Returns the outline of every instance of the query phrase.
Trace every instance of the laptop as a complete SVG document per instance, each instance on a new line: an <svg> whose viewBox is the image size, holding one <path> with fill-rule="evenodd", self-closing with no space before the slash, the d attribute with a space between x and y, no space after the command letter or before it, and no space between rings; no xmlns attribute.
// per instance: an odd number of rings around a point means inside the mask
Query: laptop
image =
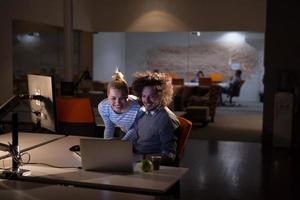
<svg viewBox="0 0 300 200"><path fill-rule="evenodd" d="M133 172L133 160L132 143L131 141L113 140L100 139L90 138L80 138L80 148L82 167L85 170L107 172Z"/></svg>

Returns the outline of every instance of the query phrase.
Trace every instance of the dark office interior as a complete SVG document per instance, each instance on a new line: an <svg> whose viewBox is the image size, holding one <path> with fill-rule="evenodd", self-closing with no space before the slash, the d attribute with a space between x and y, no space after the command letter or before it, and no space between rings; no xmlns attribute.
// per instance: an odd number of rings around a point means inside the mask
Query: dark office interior
<svg viewBox="0 0 300 200"><path fill-rule="evenodd" d="M224 127L224 133L235 132L249 134L253 132L252 123L261 123L258 135L247 140L226 138L215 136L209 136L211 130L222 132L223 127L214 128L223 120L226 125L226 113L244 109L247 101L243 101L245 97L233 97L233 101L241 100L237 106L222 107L219 104L209 110L215 109L215 113L204 113L210 118L203 123L198 115L209 111L204 109L190 111L185 107L179 111L189 112L187 116L193 123L192 131L179 166L188 170L180 179L180 195L153 196L164 199L299 199L300 177L300 134L299 94L300 90L300 59L298 55L300 44L299 12L300 4L292 0L283 1L275 0L240 0L221 1L189 0L185 1L175 0L138 1L134 0L123 1L117 0L107 1L57 0L53 1L21 0L5 0L0 2L0 20L2 27L0 34L0 106L15 94L28 92L26 85L16 77L16 65L19 74L36 73L36 69L31 66L21 66L30 57L33 64L44 66L42 73L60 76L60 82L55 82L54 86L57 94L78 95L79 85L84 78L83 73L86 68L92 73L90 78L97 77L94 73L101 71L103 77L110 77L110 67L93 67L93 61L102 55L93 53L93 37L99 33L125 33L126 42L132 41L129 35L147 34L161 32L167 33L228 32L232 31L264 34L264 42L263 61L264 73L262 80L264 91L258 94L256 105L260 105L259 115L261 120L252 120L253 111L244 116L243 122L236 121L228 123L228 127L236 127L240 122L244 131ZM109 187L104 187L100 194L93 186L83 187L75 183L76 192L58 186L52 181L33 181L37 184L49 184L53 188L44 192L60 191L59 199L69 198L74 194L79 198L89 197L93 199L100 195L105 199L140 198L151 199L153 195L149 192L145 195L139 191L131 197L132 191L120 187L116 191ZM30 55L22 54L21 45L16 38L18 34L29 33L33 34L41 30L51 45L46 47L41 55ZM91 132L88 136L103 137L103 127L91 126L98 117L94 116L87 124L71 126L62 122L59 130L61 134L72 132L74 136L82 136L85 131ZM3 185L0 180L0 194L11 199L21 198L14 194L18 193L17 184L12 182ZM19 117L21 121L19 125L20 132L33 132L45 134L54 133L50 130L36 128L34 123L21 123L25 115L21 113ZM282 110L278 112L275 97L277 93L288 93L292 99L291 115L286 119L287 99L281 99ZM0 137L12 131L10 121L5 118L1 123ZM132 73L140 67L121 66L129 80ZM23 180L24 186L19 192L29 191L35 187L31 181ZM192 73L186 73L189 69L177 68L177 74L185 73L184 79L190 79ZM48 62L34 64L34 56L42 56ZM282 145L276 134L289 139L289 143ZM97 106L99 99L91 98L92 108ZM96 85L98 89L105 91L105 85ZM39 198L39 193L31 193L33 198ZM280 129L290 123L289 130ZM245 70L248 79L253 73ZM60 66L54 73L52 66ZM117 193L106 193L106 191L120 192L121 196ZM30 196L23 195L23 199L31 199ZM60 97L56 104L66 99ZM241 90L245 90L250 89L245 85ZM129 49L124 56L125 57L131 53ZM177 105L175 95L173 107ZM147 69L156 69L154 65ZM84 112L96 112L92 109ZM146 69L143 62L141 69ZM80 97L87 97L82 92ZM101 98L106 98L103 92Z"/></svg>

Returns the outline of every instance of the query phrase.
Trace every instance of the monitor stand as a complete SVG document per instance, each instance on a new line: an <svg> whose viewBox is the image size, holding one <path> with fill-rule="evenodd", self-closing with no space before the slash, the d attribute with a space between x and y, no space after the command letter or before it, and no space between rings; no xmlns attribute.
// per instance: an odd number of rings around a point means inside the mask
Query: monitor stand
<svg viewBox="0 0 300 200"><path fill-rule="evenodd" d="M12 159L12 169L8 170L4 170L2 173L2 175L6 178L10 179L11 178L16 178L20 176L25 176L30 174L30 170L23 169L19 168L20 164L20 154L18 142L18 117L17 113L13 113L12 118L12 143L13 144L9 145L9 149L8 151L10 152Z"/></svg>

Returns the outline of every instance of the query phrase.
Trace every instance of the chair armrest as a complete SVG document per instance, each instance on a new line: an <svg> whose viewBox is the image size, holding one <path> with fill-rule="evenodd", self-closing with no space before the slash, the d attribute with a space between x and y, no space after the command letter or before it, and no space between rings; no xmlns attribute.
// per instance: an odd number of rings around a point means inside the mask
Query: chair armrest
<svg viewBox="0 0 300 200"><path fill-rule="evenodd" d="M187 104L188 106L195 105L199 106L204 105L208 105L209 103L209 96L196 96L194 95L190 97Z"/></svg>

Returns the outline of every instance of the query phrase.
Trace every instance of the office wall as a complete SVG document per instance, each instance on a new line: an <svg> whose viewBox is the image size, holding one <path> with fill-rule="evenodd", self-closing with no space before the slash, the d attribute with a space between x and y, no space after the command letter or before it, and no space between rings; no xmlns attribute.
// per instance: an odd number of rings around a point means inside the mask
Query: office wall
<svg viewBox="0 0 300 200"><path fill-rule="evenodd" d="M187 70L187 56L185 48L188 46L188 38L186 32L168 32L162 33L164 32L148 33L138 33L126 33L126 75L132 75L135 71L140 71L156 69L164 71L170 71L172 67L174 67L173 60L179 57L172 57L167 61L163 64L153 64L152 68L150 67L151 63L155 59L150 59L151 54L150 51L155 51L158 47L171 46L173 45L183 49L181 52L182 54L181 60L174 65L178 66L182 66L182 70L185 71ZM132 76L127 76L128 82L131 83L132 81ZM180 75L184 76L184 72Z"/></svg>
<svg viewBox="0 0 300 200"><path fill-rule="evenodd" d="M63 0L55 0L51 1L45 0L0 0L0 22L1 26L0 37L0 79L1 83L0 88L1 93L0 102L1 103L9 98L13 93L13 62L14 62L12 46L13 45L12 26L13 20L22 20L39 23L52 25L62 27L63 25ZM91 9L93 6L92 0L87 0L83 1L79 0L73 0L74 24L74 29L92 31L92 25L90 19L91 13Z"/></svg>
<svg viewBox="0 0 300 200"><path fill-rule="evenodd" d="M245 101L259 101L259 95L263 90L262 78L264 71L263 61L264 49L264 34L260 33L239 33L245 37L241 44L223 43L222 38L229 33L223 32L203 32L199 38L190 32L169 32L167 33L100 33L94 36L94 69L96 80L107 80L112 71L111 67L104 66L114 66L117 60L122 61L121 65L125 67L125 76L130 84L132 81L132 74L138 71L152 70L157 69L161 71L174 73L173 75L184 79L188 81L192 79L198 70L201 70L208 76L213 73L221 73L223 76L223 81L228 81L235 71L230 68L229 62L240 64L243 73L243 77L246 81L241 92L240 100ZM119 34L126 37L120 40L114 37ZM122 56L122 60L114 58ZM120 49L125 47L125 50L120 51Z"/></svg>
<svg viewBox="0 0 300 200"><path fill-rule="evenodd" d="M22 20L39 23L47 24L62 27L64 22L63 19L64 0L50 0L52 1L44 0L11 0L11 7L13 10L13 19L17 19ZM91 16L91 10L93 6L93 0L73 0L73 28L79 30L92 31Z"/></svg>
<svg viewBox="0 0 300 200"><path fill-rule="evenodd" d="M229 63L239 64L243 73L243 77L246 81L242 89L240 99L242 101L250 101L259 102L259 93L263 92L263 86L262 79L264 71L263 61L264 53L264 34L251 32L234 33L222 32L202 32L199 38L194 33L186 32L169 32L167 33L126 33L126 78L130 84L132 80L132 74L137 71L152 70L157 69L166 72L171 72L175 77L184 78L186 82L192 79L199 69L207 76L213 73L219 73L223 75L223 81L228 81L234 72ZM240 34L242 40L238 43L231 43L234 41L224 41L231 34Z"/></svg>
<svg viewBox="0 0 300 200"><path fill-rule="evenodd" d="M262 32L265 30L266 0L229 0L225 1L219 0L156 0L126 0L125 4L123 0L73 0L73 23L74 29L89 31L101 31L120 32L127 31L150 32L173 31L227 31L231 30L240 31L255 31ZM63 27L63 4L64 0L2 0L1 5L8 4L12 10L12 18L53 25Z"/></svg>
<svg viewBox="0 0 300 200"><path fill-rule="evenodd" d="M116 69L116 67L119 67L120 71L124 73L125 77L127 75L125 69L125 33L111 33L102 33L94 34L93 41L93 80L106 81L111 81L112 74Z"/></svg>
<svg viewBox="0 0 300 200"><path fill-rule="evenodd" d="M1 28L0 35L0 95L0 105L10 98L12 96L13 92L12 93L13 88L12 84L13 80L12 71L13 71L12 66L12 47L11 43L12 39L12 25L10 20L11 14L11 10L9 4L5 4L2 2L0 2L0 6L1 10L0 15L0 22L1 26L6 28Z"/></svg>
<svg viewBox="0 0 300 200"><path fill-rule="evenodd" d="M264 31L265 23L265 6L266 0L231 0L227 1L213 0L209 1L203 0L156 0L152 1L144 0L127 0L125 4L123 0L73 0L73 17L74 29L89 31L144 31L150 32L161 31L167 31L220 30L241 30ZM63 27L63 0L1 0L0 12L4 17L1 18L1 26L5 27L1 32L2 49L12 49L11 45L11 24L13 19L23 20ZM7 99L12 93L12 64L13 58L11 50L1 54L2 61L5 65L6 74L1 73L0 80L6 80L6 85L7 97L5 94L2 98ZM5 15L9 9L11 14ZM3 88L0 93L4 94Z"/></svg>
<svg viewBox="0 0 300 200"><path fill-rule="evenodd" d="M48 32L36 32L37 35L26 33L14 33L12 38L13 44L13 56L14 60L13 65L13 72L15 84L21 83L21 81L26 81L24 77L29 73L53 74L58 82L63 79L64 65L64 56L63 33L59 28L54 31ZM84 66L80 65L79 61L80 59L80 34L78 31L74 31L73 38L73 73L71 76L72 78L79 79L80 73L84 70Z"/></svg>
<svg viewBox="0 0 300 200"><path fill-rule="evenodd" d="M263 32L265 29L265 22L266 0L184 0L126 0L126 3L122 0L99 1L95 0L93 8L93 26L95 31L106 31L123 32L121 31L138 32L187 31L227 31L231 30L240 31L259 31Z"/></svg>
<svg viewBox="0 0 300 200"><path fill-rule="evenodd" d="M75 29L91 31L140 31L144 32L167 31L193 31L197 30L202 31L217 31L239 30L250 31L265 31L265 22L266 0L230 0L226 1L218 0L151 0L127 0L125 4L123 0L73 0L74 24ZM1 73L0 80L5 80L6 87L1 89L1 94L7 94L0 97L5 99L9 97L12 92L12 65L13 59L10 41L12 41L11 30L12 19L26 20L28 21L53 25L63 27L63 0L2 0L0 3L0 12L4 17L1 18L1 26L6 27L1 30L1 48L5 50L0 57L5 65L5 73ZM10 10L11 15L5 15Z"/></svg>
<svg viewBox="0 0 300 200"><path fill-rule="evenodd" d="M85 32L80 32L80 48L79 52L80 54L79 58L80 66L84 69L89 69L90 72L92 72L93 64L93 33Z"/></svg>

